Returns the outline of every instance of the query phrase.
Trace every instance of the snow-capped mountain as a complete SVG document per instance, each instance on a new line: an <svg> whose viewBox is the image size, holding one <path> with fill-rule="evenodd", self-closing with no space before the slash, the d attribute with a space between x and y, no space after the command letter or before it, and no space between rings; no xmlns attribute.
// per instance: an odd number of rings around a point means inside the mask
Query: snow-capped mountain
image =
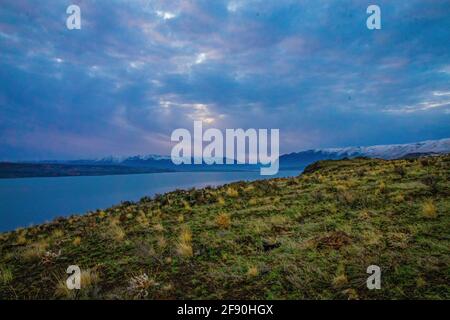
<svg viewBox="0 0 450 320"><path fill-rule="evenodd" d="M127 157L113 156L92 160L59 160L16 162L17 163L0 162L0 178L34 177L53 176L100 175L167 172L184 171L198 172L217 171L259 171L259 165L241 164L206 165L186 164L177 166L172 162L170 157L150 154ZM445 139L425 141L416 143L391 145L382 145L363 147L354 147L336 148L314 149L300 152L281 155L279 159L280 170L292 170L301 171L308 165L320 160L334 160L346 158L364 157L390 159L414 157L428 155L450 153L450 138Z"/></svg>
<svg viewBox="0 0 450 320"><path fill-rule="evenodd" d="M282 155L280 157L280 165L281 169L292 168L300 168L318 160L350 158L361 157L361 156L373 158L394 159L404 157L410 155L450 153L450 138L438 140L430 140L421 142L405 144L381 145L362 147L360 146L354 147L314 149ZM200 166L196 165L179 167L174 165L169 156L165 156L150 154L148 155L139 155L128 157L110 156L92 161L92 163L103 165L120 165L138 167L151 167L155 168L181 170L188 167L190 169L201 170L201 168L210 169L210 166L204 165ZM230 168L226 166L223 168Z"/></svg>
<svg viewBox="0 0 450 320"><path fill-rule="evenodd" d="M305 166L319 160L333 160L345 158L366 157L372 158L393 159L411 156L434 154L450 153L450 138L438 140L431 140L420 142L407 144L385 145L380 145L365 147L355 147L335 148L315 149L282 155L280 158L280 164L282 169L292 168L296 168L300 166Z"/></svg>
<svg viewBox="0 0 450 320"><path fill-rule="evenodd" d="M119 164L130 161L147 161L156 160L154 161L163 160L170 160L169 156L158 155L152 154L147 154L149 155L145 155L127 156L110 156L101 158L94 160L95 162L100 163L110 163Z"/></svg>
<svg viewBox="0 0 450 320"><path fill-rule="evenodd" d="M384 145L380 145L365 147L354 147L338 148L316 149L313 151L333 154L346 157L364 156L374 158L393 159L403 157L409 154L443 153L447 153L450 152L450 138L437 140L431 140L408 144Z"/></svg>

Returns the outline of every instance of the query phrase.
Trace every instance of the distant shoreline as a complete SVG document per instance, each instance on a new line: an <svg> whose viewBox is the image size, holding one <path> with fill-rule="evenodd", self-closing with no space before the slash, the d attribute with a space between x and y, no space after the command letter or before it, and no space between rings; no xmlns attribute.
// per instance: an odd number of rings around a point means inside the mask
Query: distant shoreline
<svg viewBox="0 0 450 320"><path fill-rule="evenodd" d="M179 170L123 166L101 165L96 166L88 165L47 164L13 163L0 163L0 179L11 179L34 178L38 178L92 176L126 175L135 174L171 173L188 172L255 172L259 169L244 167L240 170L234 166L228 169L224 168L214 168L208 169L204 166L196 170L191 169ZM282 171L292 170L292 168L283 168Z"/></svg>

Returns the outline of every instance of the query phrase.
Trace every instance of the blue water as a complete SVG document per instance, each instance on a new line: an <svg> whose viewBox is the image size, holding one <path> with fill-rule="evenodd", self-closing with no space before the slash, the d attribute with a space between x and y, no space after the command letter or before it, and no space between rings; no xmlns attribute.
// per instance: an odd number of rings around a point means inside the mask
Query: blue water
<svg viewBox="0 0 450 320"><path fill-rule="evenodd" d="M57 217L83 213L90 210L103 209L127 200L132 201L138 200L144 196L149 196L177 189L187 189L193 187L215 186L234 181L245 180L253 180L277 177L296 176L301 171L281 171L275 176L260 176L259 172L184 172L101 176L67 177L5 179L0 179L0 231L12 230L18 227L25 227L50 221Z"/></svg>

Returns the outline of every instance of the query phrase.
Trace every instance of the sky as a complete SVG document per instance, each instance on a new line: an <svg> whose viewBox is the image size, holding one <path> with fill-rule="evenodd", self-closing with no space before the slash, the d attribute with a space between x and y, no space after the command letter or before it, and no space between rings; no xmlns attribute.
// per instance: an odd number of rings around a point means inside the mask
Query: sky
<svg viewBox="0 0 450 320"><path fill-rule="evenodd" d="M178 128L192 129L194 120L202 120L205 128L280 128L280 152L284 153L316 148L405 143L450 137L450 0L368 1L334 0L187 0L135 1L93 0L0 0L0 160L74 159L143 154L171 154L171 132ZM70 30L66 28L67 6L77 4L81 10L81 30ZM366 26L367 8L372 3L381 8L381 30L369 30Z"/></svg>

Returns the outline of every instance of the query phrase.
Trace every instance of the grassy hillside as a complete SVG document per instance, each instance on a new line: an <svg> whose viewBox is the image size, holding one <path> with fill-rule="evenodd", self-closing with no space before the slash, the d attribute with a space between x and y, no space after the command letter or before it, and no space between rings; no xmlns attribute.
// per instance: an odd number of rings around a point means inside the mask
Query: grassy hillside
<svg viewBox="0 0 450 320"><path fill-rule="evenodd" d="M216 188L173 192L153 198L144 198L138 203L124 203L106 210L57 220L51 223L0 235L0 299L57 298L135 298L158 299L196 298L271 299L375 299L390 298L450 299L450 156L442 156L411 160L386 161L362 159L319 162L311 166L301 176L247 183L239 182ZM82 270L82 291L70 291L65 288L66 268L70 265L79 265ZM366 268L373 263L382 268L382 290L368 290L366 286Z"/></svg>

